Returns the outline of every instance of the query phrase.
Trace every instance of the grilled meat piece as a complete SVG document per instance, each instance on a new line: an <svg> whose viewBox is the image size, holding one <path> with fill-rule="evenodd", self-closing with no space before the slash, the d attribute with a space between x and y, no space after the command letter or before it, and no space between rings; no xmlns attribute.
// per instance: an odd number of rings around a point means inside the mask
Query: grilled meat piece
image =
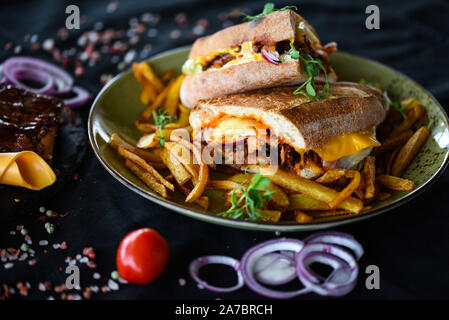
<svg viewBox="0 0 449 320"><path fill-rule="evenodd" d="M50 163L52 159L54 142L60 124L73 118L72 111L65 106L62 100L54 97L50 97L37 94L4 83L0 83L0 152L17 152L27 150L33 151L40 155L45 160Z"/></svg>

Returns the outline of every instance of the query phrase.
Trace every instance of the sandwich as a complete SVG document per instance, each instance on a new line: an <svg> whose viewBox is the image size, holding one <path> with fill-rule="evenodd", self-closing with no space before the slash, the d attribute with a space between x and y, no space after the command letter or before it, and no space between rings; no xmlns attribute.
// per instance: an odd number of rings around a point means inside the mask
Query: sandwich
<svg viewBox="0 0 449 320"><path fill-rule="evenodd" d="M386 98L378 89L365 85L347 82L338 82L329 85L327 98L311 100L302 95L294 95L294 87L281 87L255 90L250 92L224 96L200 101L191 112L189 121L196 137L200 137L205 144L226 146L220 157L214 156L214 166L218 162L246 170L250 167L250 157L255 155L256 164L264 164L275 159L280 169L311 179L319 176L330 168L352 169L357 167L364 158L368 156L373 148L381 144L376 140L375 128L384 121L389 107ZM263 148L270 151L264 153L262 159L257 156ZM323 90L324 83L316 83L316 90ZM231 164L227 158L231 158L235 161ZM235 159L244 159L238 163ZM251 141L256 145L250 146ZM254 156L251 161L254 165Z"/></svg>
<svg viewBox="0 0 449 320"><path fill-rule="evenodd" d="M336 81L337 77L329 63L329 55L336 50L336 44L322 45L313 27L297 13L291 10L279 10L251 21L224 29L212 35L197 39L194 43L187 61L183 65L183 72L186 76L179 91L182 103L189 108L193 108L199 100L209 99L224 95L271 87L300 84L308 79L308 73L305 66L309 60L320 66L318 79L329 78L330 81Z"/></svg>

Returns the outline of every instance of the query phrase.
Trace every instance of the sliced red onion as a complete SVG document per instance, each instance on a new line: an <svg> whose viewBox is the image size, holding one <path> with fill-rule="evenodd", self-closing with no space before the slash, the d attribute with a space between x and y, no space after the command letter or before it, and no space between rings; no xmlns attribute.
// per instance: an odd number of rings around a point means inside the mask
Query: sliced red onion
<svg viewBox="0 0 449 320"><path fill-rule="evenodd" d="M33 92L52 95L53 94L66 94L72 89L74 80L66 71L59 67L39 59L28 57L12 57L4 61L3 66L3 73L6 80L16 86L21 87ZM52 79L52 84L45 83L44 87L39 89L31 88L25 85L18 79L14 73L17 68L24 70L30 70L41 75L41 78L46 77Z"/></svg>
<svg viewBox="0 0 449 320"><path fill-rule="evenodd" d="M84 105L89 101L91 97L89 92L81 87L75 86L72 89L72 91L76 96L67 99L63 99L66 105L71 108L75 108Z"/></svg>
<svg viewBox="0 0 449 320"><path fill-rule="evenodd" d="M260 282L264 284L271 285L280 285L285 284L293 280L296 276L295 260L280 253L270 253L265 255L258 259L254 265L254 270L255 278Z"/></svg>
<svg viewBox="0 0 449 320"><path fill-rule="evenodd" d="M269 47L265 46L261 49L261 55L262 55L264 59L273 64L278 65L280 64L279 57L279 53L276 51L272 51Z"/></svg>
<svg viewBox="0 0 449 320"><path fill-rule="evenodd" d="M239 267L240 263L235 259L230 257L224 256L204 256L197 259L190 263L189 270L190 274L195 281L201 286L208 290L218 293L228 293L240 289L244 285L244 281L241 273ZM203 266L210 264L221 264L230 266L236 271L238 278L238 283L234 286L225 288L221 287L217 287L209 284L205 281L199 278L199 269Z"/></svg>
<svg viewBox="0 0 449 320"><path fill-rule="evenodd" d="M53 78L49 74L38 69L33 69L19 65L12 65L7 71L4 67L4 78L5 82L24 89L40 94L47 95L52 95L54 91L55 84ZM34 88L27 85L22 80L32 80L41 84L42 86L39 88Z"/></svg>
<svg viewBox="0 0 449 320"><path fill-rule="evenodd" d="M317 233L308 237L303 241L306 243L315 243L317 242L333 244L345 247L351 249L355 256L358 261L364 254L364 250L360 243L355 239L352 235L340 232L320 232L322 233Z"/></svg>
<svg viewBox="0 0 449 320"><path fill-rule="evenodd" d="M297 274L303 284L308 288L321 295L328 296L342 296L352 291L355 286L358 275L358 265L353 255L343 248L333 245L325 243L307 243L301 251L296 256L295 260L296 262ZM318 276L310 269L310 265L315 262L319 262L330 266L335 270L322 282L322 277Z"/></svg>
<svg viewBox="0 0 449 320"><path fill-rule="evenodd" d="M307 287L294 291L280 291L269 289L261 285L257 280L254 272L257 261L262 257L270 253L278 251L287 251L300 252L304 245L302 241L294 239L287 239L285 238L268 241L260 244L247 251L242 258L240 268L245 284L254 291L263 296L276 299L288 299L311 291Z"/></svg>

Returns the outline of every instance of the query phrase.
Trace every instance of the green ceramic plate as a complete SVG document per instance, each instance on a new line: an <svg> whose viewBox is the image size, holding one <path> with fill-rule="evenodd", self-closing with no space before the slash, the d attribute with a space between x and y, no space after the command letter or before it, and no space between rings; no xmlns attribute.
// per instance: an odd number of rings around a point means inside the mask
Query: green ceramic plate
<svg viewBox="0 0 449 320"><path fill-rule="evenodd" d="M135 143L140 135L133 124L145 107L138 99L141 87L129 70L117 76L104 87L94 101L89 118L88 131L91 144L96 155L104 167L120 182L140 195L163 206L196 219L231 227L270 231L301 231L327 228L364 219L391 210L416 196L434 181L442 172L447 164L449 156L449 131L448 118L440 104L422 87L404 75L382 64L342 52L332 54L332 64L341 80L358 82L361 77L372 83L380 83L391 95L393 99L401 99L413 96L417 97L425 106L429 117L427 125L431 131L431 136L404 175L416 183L416 189L411 192L396 192L389 199L374 204L371 210L358 215L341 216L336 218L318 220L307 224L273 224L234 220L216 216L216 213L223 211L224 196L220 191L206 190L207 195L211 198L211 208L207 211L194 204L190 205L184 203L184 196L176 193L169 201L151 191L125 167L124 162L107 144L110 135L115 132L130 143ZM180 48L159 55L149 60L152 67L159 75L171 68L180 69L188 54L190 48Z"/></svg>

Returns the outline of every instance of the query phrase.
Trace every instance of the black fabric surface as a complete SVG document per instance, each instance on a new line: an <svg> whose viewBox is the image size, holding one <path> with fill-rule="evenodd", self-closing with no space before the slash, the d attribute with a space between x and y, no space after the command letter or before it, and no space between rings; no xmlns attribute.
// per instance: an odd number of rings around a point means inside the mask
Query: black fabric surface
<svg viewBox="0 0 449 320"><path fill-rule="evenodd" d="M231 294L215 294L198 288L188 274L188 263L198 256L215 254L228 255L239 259L248 248L262 241L275 238L276 234L233 229L200 222L168 210L137 195L115 180L101 165L90 149L78 171L80 179L67 184L66 188L51 200L35 204L35 209L17 213L17 220L0 223L0 248L19 247L22 241L20 236L9 235L16 225L23 225L30 230L37 261L36 266L30 266L25 262L16 262L13 268L6 270L0 266L0 282L13 286L19 281L28 281L31 286L28 298L46 298L50 295L58 299L61 294L40 292L37 287L39 282L48 280L57 285L64 282L65 258L82 252L82 248L91 246L95 248L97 269L81 267L81 285L104 285L115 267L115 252L121 239L132 230L148 226L159 231L168 241L170 248L170 263L160 278L146 286L120 284L120 291L94 294L95 299L254 299L261 298L246 287ZM447 170L432 187L419 197L398 208L374 218L334 229L353 234L364 246L366 253L360 262L361 271L356 289L343 299L408 299L449 298L449 211L447 207L447 196L449 189L449 174ZM372 2L307 0L303 1L277 1L277 7L296 4L301 14L315 27L323 43L337 41L341 50L377 60L408 75L426 88L446 107L449 101L449 80L447 74L449 67L449 4L443 1L377 1L381 14L381 30L370 31L365 28L365 8ZM207 34L222 28L222 23L217 17L220 12L228 12L235 8L249 9L250 13L259 13L264 1L229 1L224 2L167 0L161 1L121 1L117 11L107 13L108 1L17 1L0 4L0 61L12 55L15 45L22 44L23 48L20 54L40 57L51 61L51 55L41 50L32 52L29 44L23 44L25 34L37 34L40 42L49 37L56 38L57 31L64 26L66 4L78 4L85 19L80 30L70 31L67 41L56 40L56 48L67 49L77 45L76 40L83 31L92 29L98 21L104 22L104 28L127 29L129 20L146 12L161 13L157 37L149 38L144 32L135 48L138 54L147 42L152 44L150 55L193 42L189 36L198 19L208 18ZM95 95L101 89L100 76L105 73L115 74L119 72L110 55L104 55L95 67L85 67L85 74L76 78L76 83L87 88ZM38 209L40 205L61 213L70 212L66 217L54 219L56 229L53 235L46 234ZM365 286L365 267L371 263L380 267L381 290L367 290ZM187 27L179 27L173 18L180 12L186 12L188 21ZM64 251L51 249L51 244L67 241L68 249ZM43 239L50 241L47 254L37 243ZM87 122L89 106L79 110L82 119ZM297 299L328 299L314 294L308 294ZM172 29L179 29L182 35L176 39L170 39ZM284 236L303 238L309 233L292 233ZM100 273L102 277L99 281L92 278L93 271ZM13 43L12 49L4 50L8 41ZM186 284L182 287L178 281L185 278Z"/></svg>

